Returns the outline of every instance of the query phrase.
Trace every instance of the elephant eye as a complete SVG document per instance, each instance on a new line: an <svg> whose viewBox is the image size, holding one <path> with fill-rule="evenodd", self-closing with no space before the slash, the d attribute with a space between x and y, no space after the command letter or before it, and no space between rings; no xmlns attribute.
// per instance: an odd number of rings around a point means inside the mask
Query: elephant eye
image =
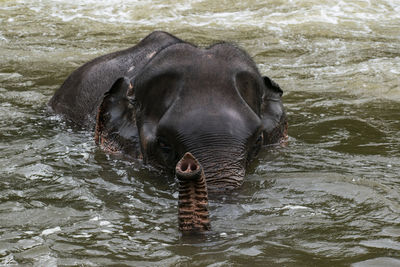
<svg viewBox="0 0 400 267"><path fill-rule="evenodd" d="M247 158L247 163L249 163L259 152L262 146L264 137L262 131L258 136L256 140L255 141L251 147L250 145L250 150L248 151Z"/></svg>
<svg viewBox="0 0 400 267"><path fill-rule="evenodd" d="M159 139L158 141L158 145L161 151L165 153L168 153L172 151L172 150L171 146L162 139Z"/></svg>
<svg viewBox="0 0 400 267"><path fill-rule="evenodd" d="M255 146L259 146L262 145L263 141L263 133L261 133L258 137L255 143Z"/></svg>
<svg viewBox="0 0 400 267"><path fill-rule="evenodd" d="M157 141L160 153L162 158L166 163L171 164L174 166L175 166L177 160L177 156L174 149L172 145L171 145L163 138L158 138L158 141Z"/></svg>
<svg viewBox="0 0 400 267"><path fill-rule="evenodd" d="M261 133L257 138L250 151L249 152L249 156L248 154L249 159L250 159L257 155L262 146L263 142L263 133Z"/></svg>
<svg viewBox="0 0 400 267"><path fill-rule="evenodd" d="M169 157L173 153L173 149L171 145L163 138L158 138L158 146L161 151L165 156Z"/></svg>

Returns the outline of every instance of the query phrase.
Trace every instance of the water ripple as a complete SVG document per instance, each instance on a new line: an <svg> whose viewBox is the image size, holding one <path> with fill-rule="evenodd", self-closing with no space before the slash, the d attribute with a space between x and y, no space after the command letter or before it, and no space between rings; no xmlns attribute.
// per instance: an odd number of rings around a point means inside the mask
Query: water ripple
<svg viewBox="0 0 400 267"><path fill-rule="evenodd" d="M0 265L26 265L30 266L83 265L173 266L187 265L232 266L237 265L308 266L312 265L357 266L398 265L400 202L398 174L400 170L399 78L400 68L400 3L396 1L299 1L215 1L201 0L179 1L113 1L84 0L77 3L58 0L31 1L1 1L0 8L0 211ZM212 231L202 236L182 236L177 229L177 182L143 166L138 162L106 154L95 145L92 132L80 129L46 110L46 102L72 70L94 57L131 46L155 29L167 30L202 47L223 39L245 48L254 58L262 73L277 81L284 90L284 99L289 119L289 144L285 147L267 146L250 166L243 187L229 194L210 196Z"/></svg>

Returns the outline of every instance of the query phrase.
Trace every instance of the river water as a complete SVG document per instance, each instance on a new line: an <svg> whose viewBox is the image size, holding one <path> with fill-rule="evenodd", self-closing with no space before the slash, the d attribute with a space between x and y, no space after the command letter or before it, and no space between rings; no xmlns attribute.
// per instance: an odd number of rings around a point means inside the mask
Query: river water
<svg viewBox="0 0 400 267"><path fill-rule="evenodd" d="M53 266L382 266L400 266L400 0L370 0L337 1L325 0L220 1L208 0L154 1L104 1L96 0L66 1L54 0L32 1L0 0L0 265ZM203 47L222 40L235 43L249 52L263 73L278 82L284 90L284 100L289 118L289 144L285 147L266 147L249 168L245 182L239 190L222 196L211 196L210 204L212 231L202 236L183 237L177 229L177 185L174 179L163 177L135 162L106 154L95 145L92 132L81 129L48 112L46 103L68 75L83 63L100 55L132 46L153 30L164 30Z"/></svg>

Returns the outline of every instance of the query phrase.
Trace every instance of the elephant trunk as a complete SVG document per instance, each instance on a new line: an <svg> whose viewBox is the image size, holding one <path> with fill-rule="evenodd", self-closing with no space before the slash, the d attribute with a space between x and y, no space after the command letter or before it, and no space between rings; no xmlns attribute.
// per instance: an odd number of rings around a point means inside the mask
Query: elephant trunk
<svg viewBox="0 0 400 267"><path fill-rule="evenodd" d="M179 229L183 232L201 232L210 230L210 224L208 208L208 199L207 186L203 169L199 162L192 154L188 152L182 158L176 165L176 175L179 181L179 212L178 216L179 224Z"/></svg>

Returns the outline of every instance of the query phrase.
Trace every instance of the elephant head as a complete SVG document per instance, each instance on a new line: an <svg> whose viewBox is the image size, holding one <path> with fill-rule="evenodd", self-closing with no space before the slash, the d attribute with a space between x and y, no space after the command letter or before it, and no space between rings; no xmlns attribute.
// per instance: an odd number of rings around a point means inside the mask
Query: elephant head
<svg viewBox="0 0 400 267"><path fill-rule="evenodd" d="M252 59L243 51L232 45L224 43L214 45L206 49L201 49L187 43L179 43L170 46L153 55L151 59L132 80L120 78L105 95L97 116L96 141L111 150L121 150L136 157L141 157L145 163L173 172L179 160L189 151L204 168L206 180L209 190L223 190L237 188L243 181L247 164L257 153L262 145L277 142L286 136L287 122L281 99L282 91L278 85L267 77L262 77Z"/></svg>

